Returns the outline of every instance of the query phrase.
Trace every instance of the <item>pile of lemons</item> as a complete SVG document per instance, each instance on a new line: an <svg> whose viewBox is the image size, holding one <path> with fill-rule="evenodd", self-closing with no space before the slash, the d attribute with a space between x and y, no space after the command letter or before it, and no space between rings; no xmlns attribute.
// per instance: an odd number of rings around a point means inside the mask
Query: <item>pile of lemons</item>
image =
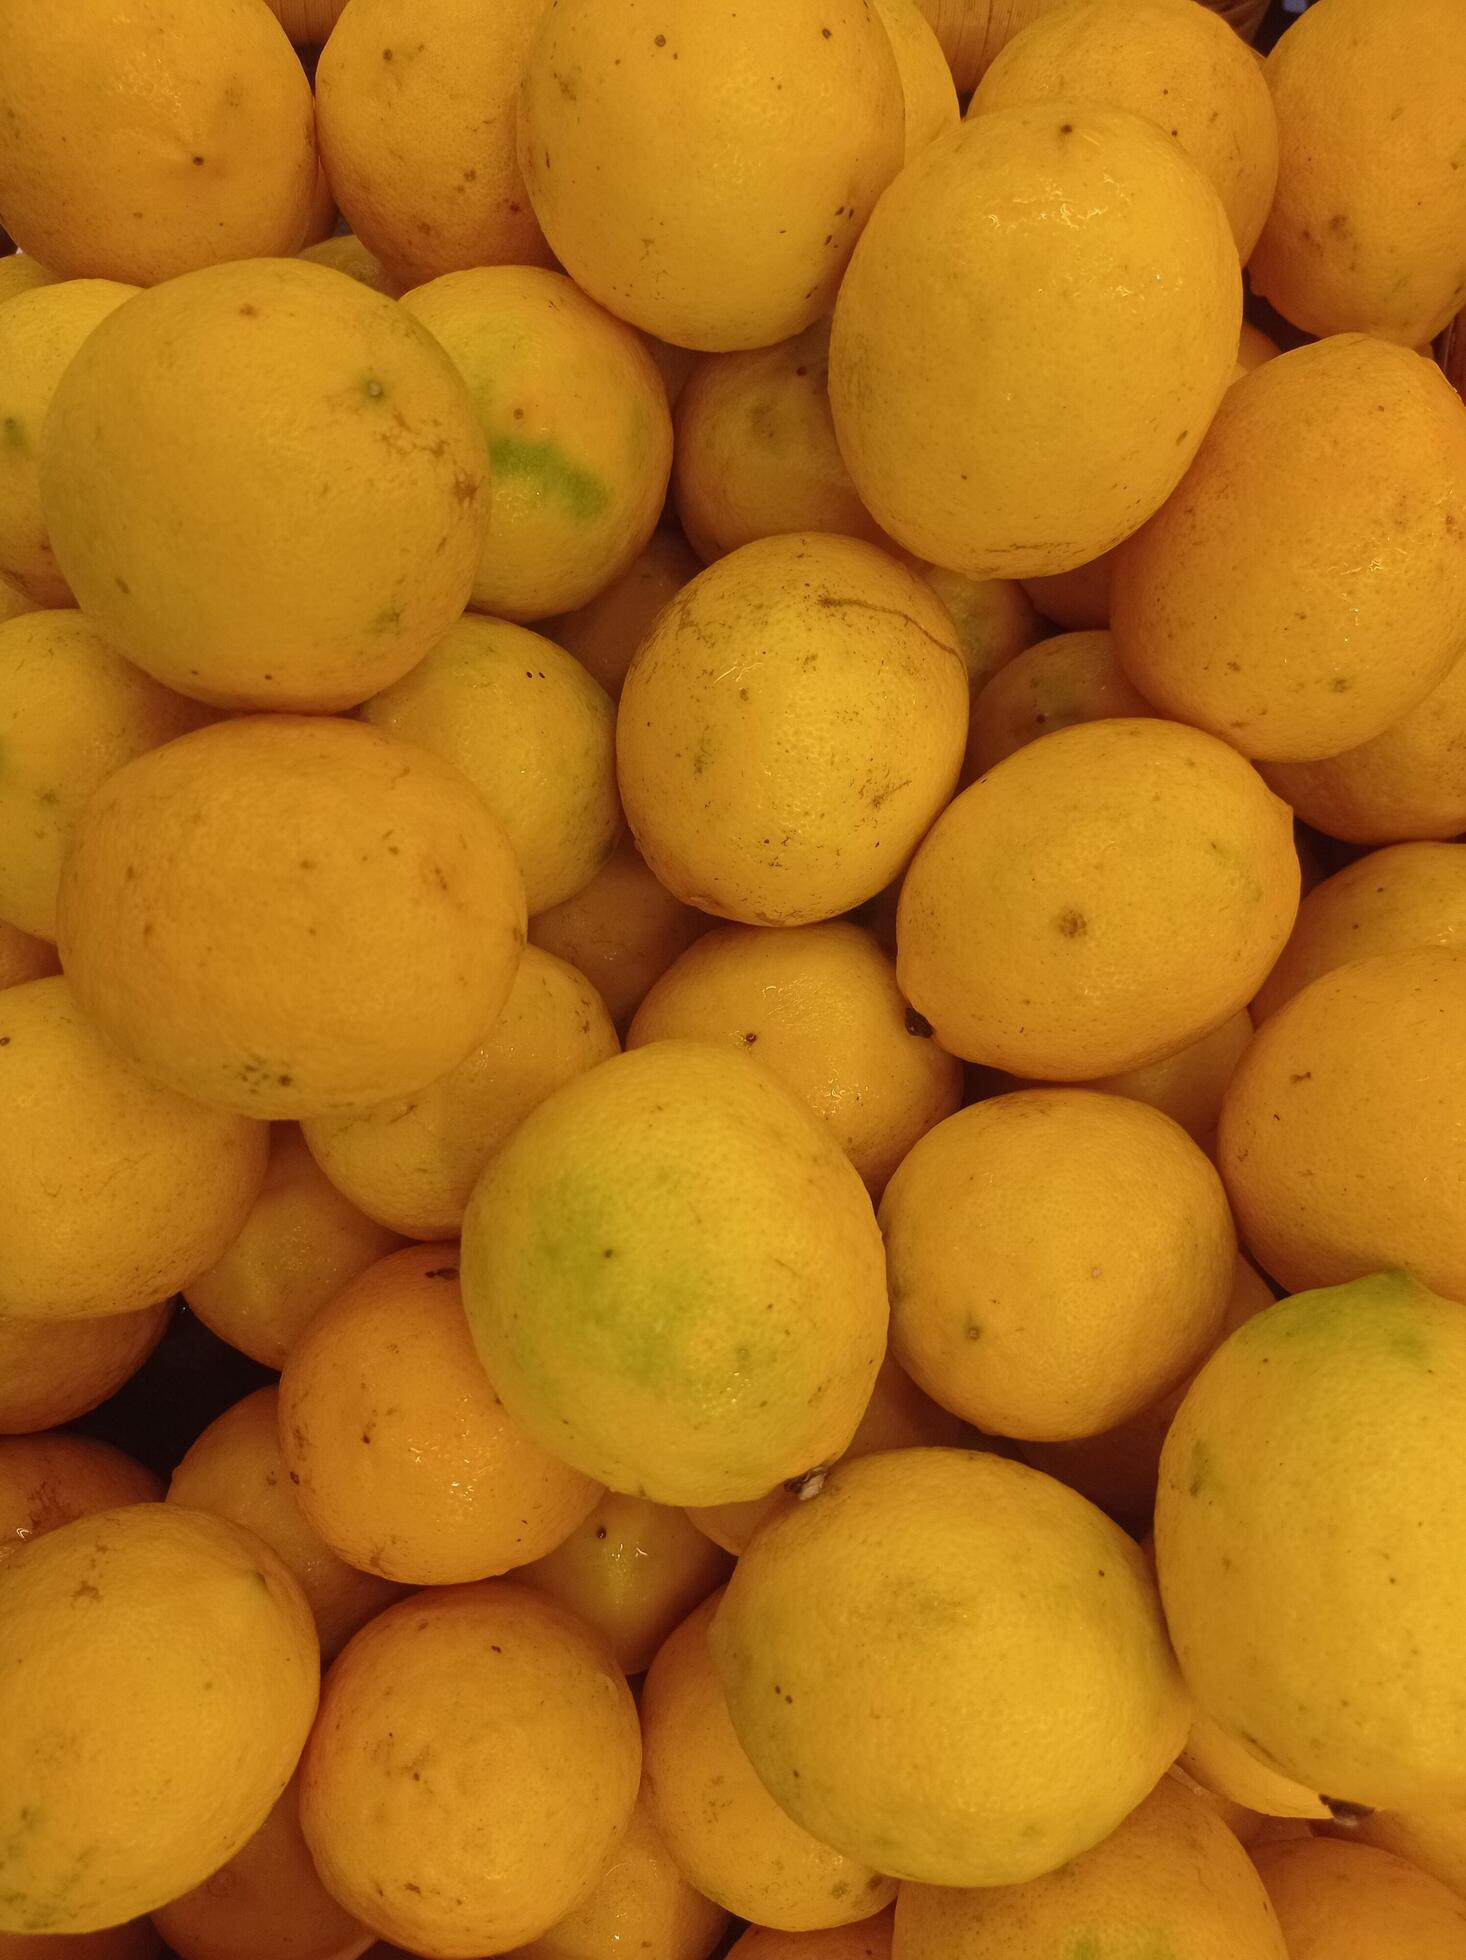
<svg viewBox="0 0 1466 1960"><path fill-rule="evenodd" d="M1466 408L1432 352L1466 301L1466 8L1461 0L1316 0L1264 59L1201 0L124 0L0 4L0 450L0 1960L354 1960L358 1954L598 1960L1460 1960L1466 1953L1466 568ZM174 1462L118 1450L85 1423L183 1325L177 1302L265 1374Z"/></svg>

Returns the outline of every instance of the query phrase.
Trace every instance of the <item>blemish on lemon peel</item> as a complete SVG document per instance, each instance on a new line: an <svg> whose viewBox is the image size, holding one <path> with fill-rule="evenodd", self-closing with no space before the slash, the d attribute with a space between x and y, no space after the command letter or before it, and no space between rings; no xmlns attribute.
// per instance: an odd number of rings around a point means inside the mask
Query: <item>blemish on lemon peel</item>
<svg viewBox="0 0 1466 1960"><path fill-rule="evenodd" d="M610 494L604 482L570 460L556 443L505 436L494 439L490 446L490 459L495 473L502 478L530 480L543 492L558 498L576 518L588 522L603 515L610 505Z"/></svg>

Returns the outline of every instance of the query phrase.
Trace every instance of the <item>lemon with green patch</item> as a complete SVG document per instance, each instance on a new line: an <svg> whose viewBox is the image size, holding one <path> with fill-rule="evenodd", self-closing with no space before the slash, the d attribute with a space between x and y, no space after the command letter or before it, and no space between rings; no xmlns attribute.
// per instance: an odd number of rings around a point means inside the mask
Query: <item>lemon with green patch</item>
<svg viewBox="0 0 1466 1960"><path fill-rule="evenodd" d="M1209 1360L1186 1395L1163 1450L1156 1514L1156 1550L1163 1601L1181 1666L1201 1708L1256 1755L1335 1805L1425 1809L1466 1804L1466 1707L1459 1690L1466 1657L1466 1465L1459 1440L1466 1401L1466 1312L1405 1273L1395 1271L1293 1296L1247 1321Z"/></svg>

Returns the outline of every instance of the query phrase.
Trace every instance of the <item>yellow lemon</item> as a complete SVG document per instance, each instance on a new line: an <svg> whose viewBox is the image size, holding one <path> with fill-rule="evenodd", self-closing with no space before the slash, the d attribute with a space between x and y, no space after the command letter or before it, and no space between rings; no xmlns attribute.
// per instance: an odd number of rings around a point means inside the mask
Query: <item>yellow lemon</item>
<svg viewBox="0 0 1466 1960"><path fill-rule="evenodd" d="M1462 1803L1466 1787L1458 1684L1462 1654L1462 1573L1451 1549L1466 1520L1466 1478L1451 1440L1466 1376L1466 1332L1460 1308L1401 1272L1294 1296L1252 1318L1216 1351L1189 1389L1163 1448L1155 1527L1159 1578L1176 1653L1197 1700L1221 1727L1286 1775L1340 1806L1444 1807Z"/></svg>
<svg viewBox="0 0 1466 1960"><path fill-rule="evenodd" d="M155 1475L118 1449L88 1436L64 1433L0 1437L0 1564L27 1543L64 1524L94 1512L161 1499L163 1486Z"/></svg>
<svg viewBox="0 0 1466 1960"><path fill-rule="evenodd" d="M94 1513L46 1534L6 1560L0 1596L0 1819L7 1851L0 1928L10 1932L80 1932L110 1926L163 1904L202 1881L258 1829L291 1776L315 1714L319 1689L319 1652L309 1609L292 1574L260 1540L219 1518L174 1506L144 1503Z"/></svg>
<svg viewBox="0 0 1466 1960"><path fill-rule="evenodd" d="M467 603L487 521L489 465L470 397L446 354L407 311L348 276L304 260L246 260L173 279L112 312L89 337L56 388L40 448L41 493L58 566L80 603L136 663L168 685L219 705L326 710L355 704L410 669Z"/></svg>
<svg viewBox="0 0 1466 1960"><path fill-rule="evenodd" d="M1110 634L1104 629L1060 634L1037 642L995 672L973 704L963 776L969 782L1030 741L1075 723L1151 714L1150 706L1123 671Z"/></svg>
<svg viewBox="0 0 1466 1960"><path fill-rule="evenodd" d="M828 310L861 227L903 159L904 117L900 73L881 19L864 0L745 0L735 13L689 0L668 0L654 19L629 0L561 0L545 11L525 69L520 105L519 154L533 207L554 252L579 286L604 305L662 340L710 352L764 346L798 333Z"/></svg>
<svg viewBox="0 0 1466 1960"><path fill-rule="evenodd" d="M379 259L353 233L333 234L296 254L302 259L329 267L353 278L388 297L400 297L400 286L389 275Z"/></svg>
<svg viewBox="0 0 1466 1960"><path fill-rule="evenodd" d="M978 116L921 152L882 199L855 252L835 306L829 386L839 444L861 499L890 536L922 557L977 576L1025 577L1070 570L1118 543L1153 513L1182 477L1231 378L1242 306L1237 256L1217 193L1168 135L1135 115L1068 99ZM1135 309L1135 286L1153 295L1142 314Z"/></svg>
<svg viewBox="0 0 1466 1960"><path fill-rule="evenodd" d="M5 764L0 776L0 916L32 934L55 939L57 894L63 860L80 814L91 794L126 761L215 719L205 707L160 685L122 656L90 618L74 610L44 610L0 624L0 742Z"/></svg>
<svg viewBox="0 0 1466 1960"><path fill-rule="evenodd" d="M564 1085L528 1115L484 1172L464 1219L464 1301L483 1362L510 1414L544 1447L614 1489L676 1505L760 1497L776 1483L834 1459L851 1440L884 1350L887 1311L879 1234L861 1180L823 1123L763 1066L721 1047L665 1040L608 1062Z"/></svg>
<svg viewBox="0 0 1466 1960"><path fill-rule="evenodd" d="M1189 1713L1144 1557L1122 1531L1076 1494L1027 1467L977 1452L920 1449L870 1456L834 1468L817 1494L767 1523L741 1557L711 1630L712 1650L737 1735L776 1802L819 1839L902 1879L946 1886L1016 1884L1055 1869L1108 1835L1156 1783L1183 1743Z"/></svg>
<svg viewBox="0 0 1466 1960"><path fill-rule="evenodd" d="M456 1064L502 1008L524 940L523 884L502 829L467 779L428 751L354 722L286 716L229 720L155 749L115 773L86 807L63 874L57 937L68 979L105 1034L158 1080L222 1106L280 1118L310 1115L416 1089Z"/></svg>
<svg viewBox="0 0 1466 1960"><path fill-rule="evenodd" d="M615 769L615 712L607 695L575 660L552 642L505 621L464 615L411 672L363 705L362 719L387 733L431 750L473 782L502 826L522 873L529 913L538 913L571 898L591 880L609 855L622 824Z"/></svg>
<svg viewBox="0 0 1466 1960"><path fill-rule="evenodd" d="M1180 1767L1202 1787L1269 1817L1323 1819L1331 1817L1329 1806L1319 1795L1263 1760L1199 1707L1194 1712L1185 1750L1179 1760Z"/></svg>
<svg viewBox="0 0 1466 1960"><path fill-rule="evenodd" d="M37 461L43 420L63 371L96 325L139 290L135 286L99 279L77 279L43 285L19 295L0 319L0 571L41 605L64 606L73 603L70 592L56 565L41 504Z"/></svg>
<svg viewBox="0 0 1466 1960"><path fill-rule="evenodd" d="M0 29L0 116L9 126L0 172L0 218L24 251L36 253L62 277L100 277L148 285L221 261L293 252L303 243L318 175L311 89L286 36L261 0L135 0L124 11L108 0L75 0L64 7L9 8Z"/></svg>
<svg viewBox="0 0 1466 1960"><path fill-rule="evenodd" d="M14 252L0 258L0 304L24 292L56 282L58 275L33 256L22 252Z"/></svg>
<svg viewBox="0 0 1466 1960"><path fill-rule="evenodd" d="M629 568L586 604L558 618L541 623L540 631L573 654L614 700L618 700L630 662L662 609L700 570L700 562L676 528L659 528Z"/></svg>
<svg viewBox="0 0 1466 1960"><path fill-rule="evenodd" d="M1385 1850L1317 1838L1257 1847L1254 1859L1281 1923L1290 1960L1454 1960L1466 1947L1466 1902L1426 1873Z"/></svg>
<svg viewBox="0 0 1466 1960"><path fill-rule="evenodd" d="M675 895L719 915L752 924L797 925L833 916L865 901L897 876L955 786L966 730L966 678L950 620L929 586L886 554L856 539L810 534L758 540L712 565L661 615L626 676L617 724L619 782L628 822L653 872Z"/></svg>
<svg viewBox="0 0 1466 1960"><path fill-rule="evenodd" d="M417 0L406 14L397 0L356 0L334 27L316 69L316 99L320 145L335 195L352 228L404 287L459 269L496 263L545 264L549 257L518 168L515 146L515 107L521 70L545 0L505 0L486 13L471 0Z"/></svg>
<svg viewBox="0 0 1466 1960"><path fill-rule="evenodd" d="M471 595L478 609L524 622L581 606L625 572L648 542L661 515L672 459L672 427L663 383L641 337L583 293L563 274L537 267L491 266L446 275L405 295L402 306L440 342L464 378L484 432L493 471L494 494Z"/></svg>
<svg viewBox="0 0 1466 1960"><path fill-rule="evenodd" d="M75 1419L107 1399L138 1370L161 1338L171 1318L167 1302L128 1313L77 1320L39 1320L0 1313L0 1435L35 1433Z"/></svg>
<svg viewBox="0 0 1466 1960"><path fill-rule="evenodd" d="M1159 1060L1092 1080L1088 1086L1151 1105L1179 1124L1211 1155L1226 1089L1253 1036L1253 1021L1244 1007L1210 1033Z"/></svg>
<svg viewBox="0 0 1466 1960"><path fill-rule="evenodd" d="M264 1125L191 1102L143 1076L106 1043L80 1009L70 981L57 975L8 988L0 996L0 1086L7 1119L0 1126L0 1186L8 1195L0 1216L0 1312L50 1320L137 1312L176 1291L216 1261L247 1217L267 1167L268 1132Z"/></svg>
<svg viewBox="0 0 1466 1960"><path fill-rule="evenodd" d="M959 649L967 666L970 701L974 702L986 683L1004 665L1043 636L1044 627L1022 583L1007 579L977 579L918 561L919 570L947 610L957 631Z"/></svg>
<svg viewBox="0 0 1466 1960"><path fill-rule="evenodd" d="M1394 1853L1447 1886L1459 1896L1466 1899L1466 1808L1446 1811L1375 1811L1355 1823L1355 1831L1364 1842Z"/></svg>
<svg viewBox="0 0 1466 1960"><path fill-rule="evenodd" d="M905 160L909 162L921 149L959 123L961 114L953 75L934 29L916 0L875 0L876 9L886 30L899 72L905 115Z"/></svg>

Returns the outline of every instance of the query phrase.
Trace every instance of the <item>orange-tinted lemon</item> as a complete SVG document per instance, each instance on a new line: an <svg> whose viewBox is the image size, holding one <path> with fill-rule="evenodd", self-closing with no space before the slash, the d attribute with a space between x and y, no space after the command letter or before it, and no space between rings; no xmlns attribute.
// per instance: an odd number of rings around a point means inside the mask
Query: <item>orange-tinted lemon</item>
<svg viewBox="0 0 1466 1960"><path fill-rule="evenodd" d="M973 704L963 774L969 782L1028 742L1075 723L1123 717L1145 717L1152 709L1122 669L1110 633L1102 629L1061 634L1037 642L995 672Z"/></svg>
<svg viewBox="0 0 1466 1960"><path fill-rule="evenodd" d="M160 1499L163 1486L154 1474L116 1448L87 1436L63 1433L0 1437L0 1563L33 1539L89 1513Z"/></svg>
<svg viewBox="0 0 1466 1960"><path fill-rule="evenodd" d="M556 619L541 623L539 630L574 655L614 700L618 700L630 662L662 609L700 570L700 562L678 530L660 527L628 569L583 606Z"/></svg>
<svg viewBox="0 0 1466 1960"><path fill-rule="evenodd" d="M1286 1937L1289 1960L1454 1960L1466 1947L1466 1901L1401 1857L1368 1845L1354 1845L1319 1837L1256 1847L1255 1860Z"/></svg>
<svg viewBox="0 0 1466 1960"><path fill-rule="evenodd" d="M75 1419L108 1398L138 1370L161 1338L171 1317L167 1303L162 1303L130 1313L77 1320L40 1320L0 1314L0 1435L35 1433Z"/></svg>

